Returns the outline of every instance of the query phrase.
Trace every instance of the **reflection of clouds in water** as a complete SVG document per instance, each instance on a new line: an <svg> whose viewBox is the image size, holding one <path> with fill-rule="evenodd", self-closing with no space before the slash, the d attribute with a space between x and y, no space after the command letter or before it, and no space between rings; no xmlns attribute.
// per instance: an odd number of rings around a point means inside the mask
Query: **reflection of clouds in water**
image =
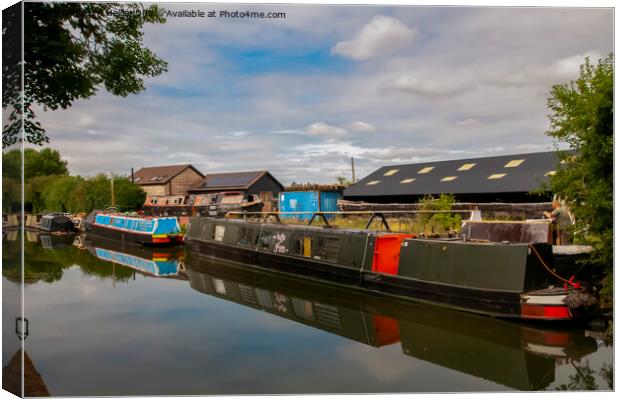
<svg viewBox="0 0 620 399"><path fill-rule="evenodd" d="M396 343L389 346L378 348L362 345L353 344L344 346L338 349L339 355L347 361L357 363L367 370L368 374L382 382L389 383L399 381L409 374L415 372L419 367L419 360L414 358L403 355L400 343Z"/></svg>

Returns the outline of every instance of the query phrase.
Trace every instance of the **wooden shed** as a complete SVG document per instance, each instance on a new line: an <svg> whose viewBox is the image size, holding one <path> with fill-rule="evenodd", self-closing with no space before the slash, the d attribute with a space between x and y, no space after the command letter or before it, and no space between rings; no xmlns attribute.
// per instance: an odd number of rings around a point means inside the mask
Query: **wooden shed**
<svg viewBox="0 0 620 399"><path fill-rule="evenodd" d="M145 167L139 170L134 174L133 183L140 185L143 190L150 196L155 195L187 195L189 188L204 178L203 174L190 164L185 164L181 165L173 165L165 166Z"/></svg>

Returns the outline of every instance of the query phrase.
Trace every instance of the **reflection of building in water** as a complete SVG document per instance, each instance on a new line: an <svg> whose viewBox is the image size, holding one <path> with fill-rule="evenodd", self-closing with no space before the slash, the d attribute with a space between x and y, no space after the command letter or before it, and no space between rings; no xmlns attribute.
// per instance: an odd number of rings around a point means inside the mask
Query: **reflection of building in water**
<svg viewBox="0 0 620 399"><path fill-rule="evenodd" d="M24 352L24 396L51 396L41 376L36 369L32 361L26 352ZM7 365L3 369L3 381L2 388L7 391L21 397L22 381L21 350L18 350L13 356Z"/></svg>
<svg viewBox="0 0 620 399"><path fill-rule="evenodd" d="M16 241L18 238L20 232L18 231L20 230L3 230L3 235L6 240L11 241Z"/></svg>
<svg viewBox="0 0 620 399"><path fill-rule="evenodd" d="M403 354L520 390L537 390L545 388L555 380L556 359L578 359L596 350L596 341L579 330L552 330L443 309L391 298L379 297L329 285L271 273L260 272L213 259L200 258L189 254L186 261L187 273L192 288L200 292L255 308L372 346L379 347L401 342Z"/></svg>

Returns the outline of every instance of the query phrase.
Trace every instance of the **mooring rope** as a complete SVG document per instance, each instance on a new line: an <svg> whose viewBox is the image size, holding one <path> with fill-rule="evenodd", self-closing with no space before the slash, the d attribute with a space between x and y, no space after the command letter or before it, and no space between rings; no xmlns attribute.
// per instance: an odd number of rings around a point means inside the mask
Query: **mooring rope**
<svg viewBox="0 0 620 399"><path fill-rule="evenodd" d="M569 278L568 280L554 272L545 262L542 257L537 250L532 244L528 244L528 247L532 250L539 260L540 262L547 271L552 275L558 279L566 284L568 284L575 288L579 288L582 286L577 282L572 282L575 277L574 275Z"/></svg>

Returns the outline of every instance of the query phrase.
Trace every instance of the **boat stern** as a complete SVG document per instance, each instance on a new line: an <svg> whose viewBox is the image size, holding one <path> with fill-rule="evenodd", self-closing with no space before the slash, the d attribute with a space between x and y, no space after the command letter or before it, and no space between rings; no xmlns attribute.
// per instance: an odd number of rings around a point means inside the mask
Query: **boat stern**
<svg viewBox="0 0 620 399"><path fill-rule="evenodd" d="M582 318L587 312L584 311L596 303L596 298L591 294L582 288L566 287L554 287L552 286L546 289L532 291L521 294L521 317L525 319L544 320L573 320Z"/></svg>

